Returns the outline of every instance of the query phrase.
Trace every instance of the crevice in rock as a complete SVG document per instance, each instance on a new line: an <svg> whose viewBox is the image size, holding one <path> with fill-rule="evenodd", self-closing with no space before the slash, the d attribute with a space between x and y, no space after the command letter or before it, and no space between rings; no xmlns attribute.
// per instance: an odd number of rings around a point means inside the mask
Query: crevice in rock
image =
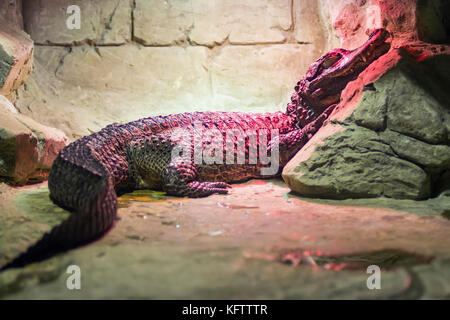
<svg viewBox="0 0 450 320"><path fill-rule="evenodd" d="M99 48L98 47L94 47L94 50L101 59L103 57L101 53L100 52Z"/></svg>
<svg viewBox="0 0 450 320"><path fill-rule="evenodd" d="M298 42L300 41L290 42L286 41L258 42L244 43L246 42L230 42L227 36L226 41L218 42L213 43L215 44L201 44L197 43L191 39L188 41L175 41L170 44L147 44L146 41L134 35L132 41L128 43L98 43L90 39L85 39L80 41L76 41L69 43L56 43L50 42L46 43L36 42L35 45L45 47L78 47L86 45L101 47L116 47L125 46L131 44L138 44L144 47L152 48L165 47L205 47L211 49L218 47L225 46L264 46L268 47L276 45L291 45L295 44L300 45L311 45L314 43L308 42ZM187 42L190 46L185 46Z"/></svg>
<svg viewBox="0 0 450 320"><path fill-rule="evenodd" d="M107 23L106 21L105 27L100 37L100 41L103 41L107 33L112 29L111 27L112 21L119 5L120 4L120 0L118 0L112 12L109 17Z"/></svg>
<svg viewBox="0 0 450 320"><path fill-rule="evenodd" d="M84 39L84 40L72 42L73 43L54 43L50 42L46 43L36 43L33 45L40 47L65 47L70 48L86 46L107 47L118 47L126 45L126 43L105 43L99 44L94 41L90 39Z"/></svg>
<svg viewBox="0 0 450 320"><path fill-rule="evenodd" d="M133 43L135 40L135 19L134 14L136 7L136 0L132 0L131 3L131 18L130 29L131 27L130 34L131 34L130 38Z"/></svg>
<svg viewBox="0 0 450 320"><path fill-rule="evenodd" d="M195 26L195 22L191 22L193 23L184 31L185 36L185 40L184 43L186 47L187 45L192 46L193 42L190 38L191 33Z"/></svg>
<svg viewBox="0 0 450 320"><path fill-rule="evenodd" d="M62 56L59 62L57 67L55 69L54 73L55 77L57 77L57 73L62 66L63 66L65 58L72 52L72 48L70 47L68 47L68 49L66 53Z"/></svg>
<svg viewBox="0 0 450 320"><path fill-rule="evenodd" d="M294 2L295 0L291 0L290 7L291 22L291 26L289 30L292 34L295 30L296 23L295 19L294 4Z"/></svg>
<svg viewBox="0 0 450 320"><path fill-rule="evenodd" d="M423 139L423 138L413 135L412 134L399 131L394 128L390 127L387 127L387 129L391 129L390 130L402 135L409 137L430 145L442 145L442 143L432 143L429 141ZM445 141L440 141L443 142Z"/></svg>
<svg viewBox="0 0 450 320"><path fill-rule="evenodd" d="M370 139L370 141L372 141L380 143L384 145L388 146L393 155L390 155L387 153L382 152L378 150L380 152L388 156L394 156L401 160L403 160L415 165L422 169L428 175L432 178L432 173L429 168L418 162L411 160L413 159L403 157L397 153L390 143L384 140L380 136L381 133L385 132L387 128L383 128L385 129L381 131L376 131L372 129L354 122L358 127L362 127L363 128L368 129L376 133L379 137L379 139ZM365 147L361 147L368 150L369 150L373 152L378 152L375 150L370 150L372 149ZM432 145L431 144L424 141L421 141L430 145ZM396 133L402 134L404 134L400 132ZM389 129L389 130L390 130L397 132L391 129ZM416 139L413 137L409 137L414 139ZM387 113L386 115L385 119L386 117L387 119Z"/></svg>

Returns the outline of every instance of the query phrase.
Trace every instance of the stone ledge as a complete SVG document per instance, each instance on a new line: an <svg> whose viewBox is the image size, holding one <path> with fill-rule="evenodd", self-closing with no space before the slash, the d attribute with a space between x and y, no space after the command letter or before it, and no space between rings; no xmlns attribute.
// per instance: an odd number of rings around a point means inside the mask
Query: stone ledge
<svg viewBox="0 0 450 320"><path fill-rule="evenodd" d="M449 108L447 87L450 82L450 78L445 74L446 66L450 61L450 56L431 56L419 63L408 57L400 59L399 50L394 50L373 63L356 81L349 83L342 95L340 104L326 124L286 166L283 171L283 178L292 190L306 196L343 199L385 196L402 199L425 199L445 191L448 186L448 174L450 170ZM372 83L375 90L362 92L363 85Z"/></svg>

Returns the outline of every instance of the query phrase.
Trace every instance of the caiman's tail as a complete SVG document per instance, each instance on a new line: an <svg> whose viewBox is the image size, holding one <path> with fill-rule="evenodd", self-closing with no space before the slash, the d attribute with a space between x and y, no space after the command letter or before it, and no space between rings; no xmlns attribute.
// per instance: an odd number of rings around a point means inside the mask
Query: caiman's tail
<svg viewBox="0 0 450 320"><path fill-rule="evenodd" d="M50 197L55 203L71 212L70 216L63 222L49 231L36 243L27 250L5 266L1 270L16 267L20 267L26 264L42 260L58 252L73 248L93 240L104 234L113 224L117 210L117 198L112 178L101 164L92 157L91 150L86 146L79 146L78 150L83 149L82 155L78 154L82 159L74 159L66 154L71 154L70 150L63 150L54 162L50 173L48 185L50 190Z"/></svg>

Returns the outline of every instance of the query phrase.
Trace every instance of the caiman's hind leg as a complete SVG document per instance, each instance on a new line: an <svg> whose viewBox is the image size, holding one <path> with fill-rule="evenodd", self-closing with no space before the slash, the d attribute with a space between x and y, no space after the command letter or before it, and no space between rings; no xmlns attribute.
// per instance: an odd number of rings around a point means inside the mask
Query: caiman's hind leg
<svg viewBox="0 0 450 320"><path fill-rule="evenodd" d="M163 190L172 195L194 197L205 197L215 193L222 194L227 194L228 192L227 188L231 186L224 182L200 182L195 180L197 173L197 166L186 162L179 158L180 159L175 159L164 169L162 174L163 186Z"/></svg>
<svg viewBox="0 0 450 320"><path fill-rule="evenodd" d="M224 182L200 182L195 180L197 176L197 166L190 163L190 161L183 161L182 156L172 159L172 150L176 143L168 137L158 136L152 136L147 138L137 140L130 144L127 149L130 175L135 182L135 189L162 189L171 195L179 196L198 197L204 197L215 193L226 194L227 192L226 188L230 186Z"/></svg>

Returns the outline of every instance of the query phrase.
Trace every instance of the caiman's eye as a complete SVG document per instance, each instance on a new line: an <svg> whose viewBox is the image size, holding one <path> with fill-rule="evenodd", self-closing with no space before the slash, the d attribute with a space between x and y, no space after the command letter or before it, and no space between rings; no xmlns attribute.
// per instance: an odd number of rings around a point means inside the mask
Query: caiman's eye
<svg viewBox="0 0 450 320"><path fill-rule="evenodd" d="M330 67L336 63L336 62L342 58L342 53L336 51L328 53L313 63L308 70L306 74L306 80L310 80L318 76L326 69ZM341 49L335 49L338 50L343 50Z"/></svg>
<svg viewBox="0 0 450 320"><path fill-rule="evenodd" d="M342 58L342 55L339 53L333 53L333 54L326 58L322 64L322 67L326 69L333 65L335 63Z"/></svg>

